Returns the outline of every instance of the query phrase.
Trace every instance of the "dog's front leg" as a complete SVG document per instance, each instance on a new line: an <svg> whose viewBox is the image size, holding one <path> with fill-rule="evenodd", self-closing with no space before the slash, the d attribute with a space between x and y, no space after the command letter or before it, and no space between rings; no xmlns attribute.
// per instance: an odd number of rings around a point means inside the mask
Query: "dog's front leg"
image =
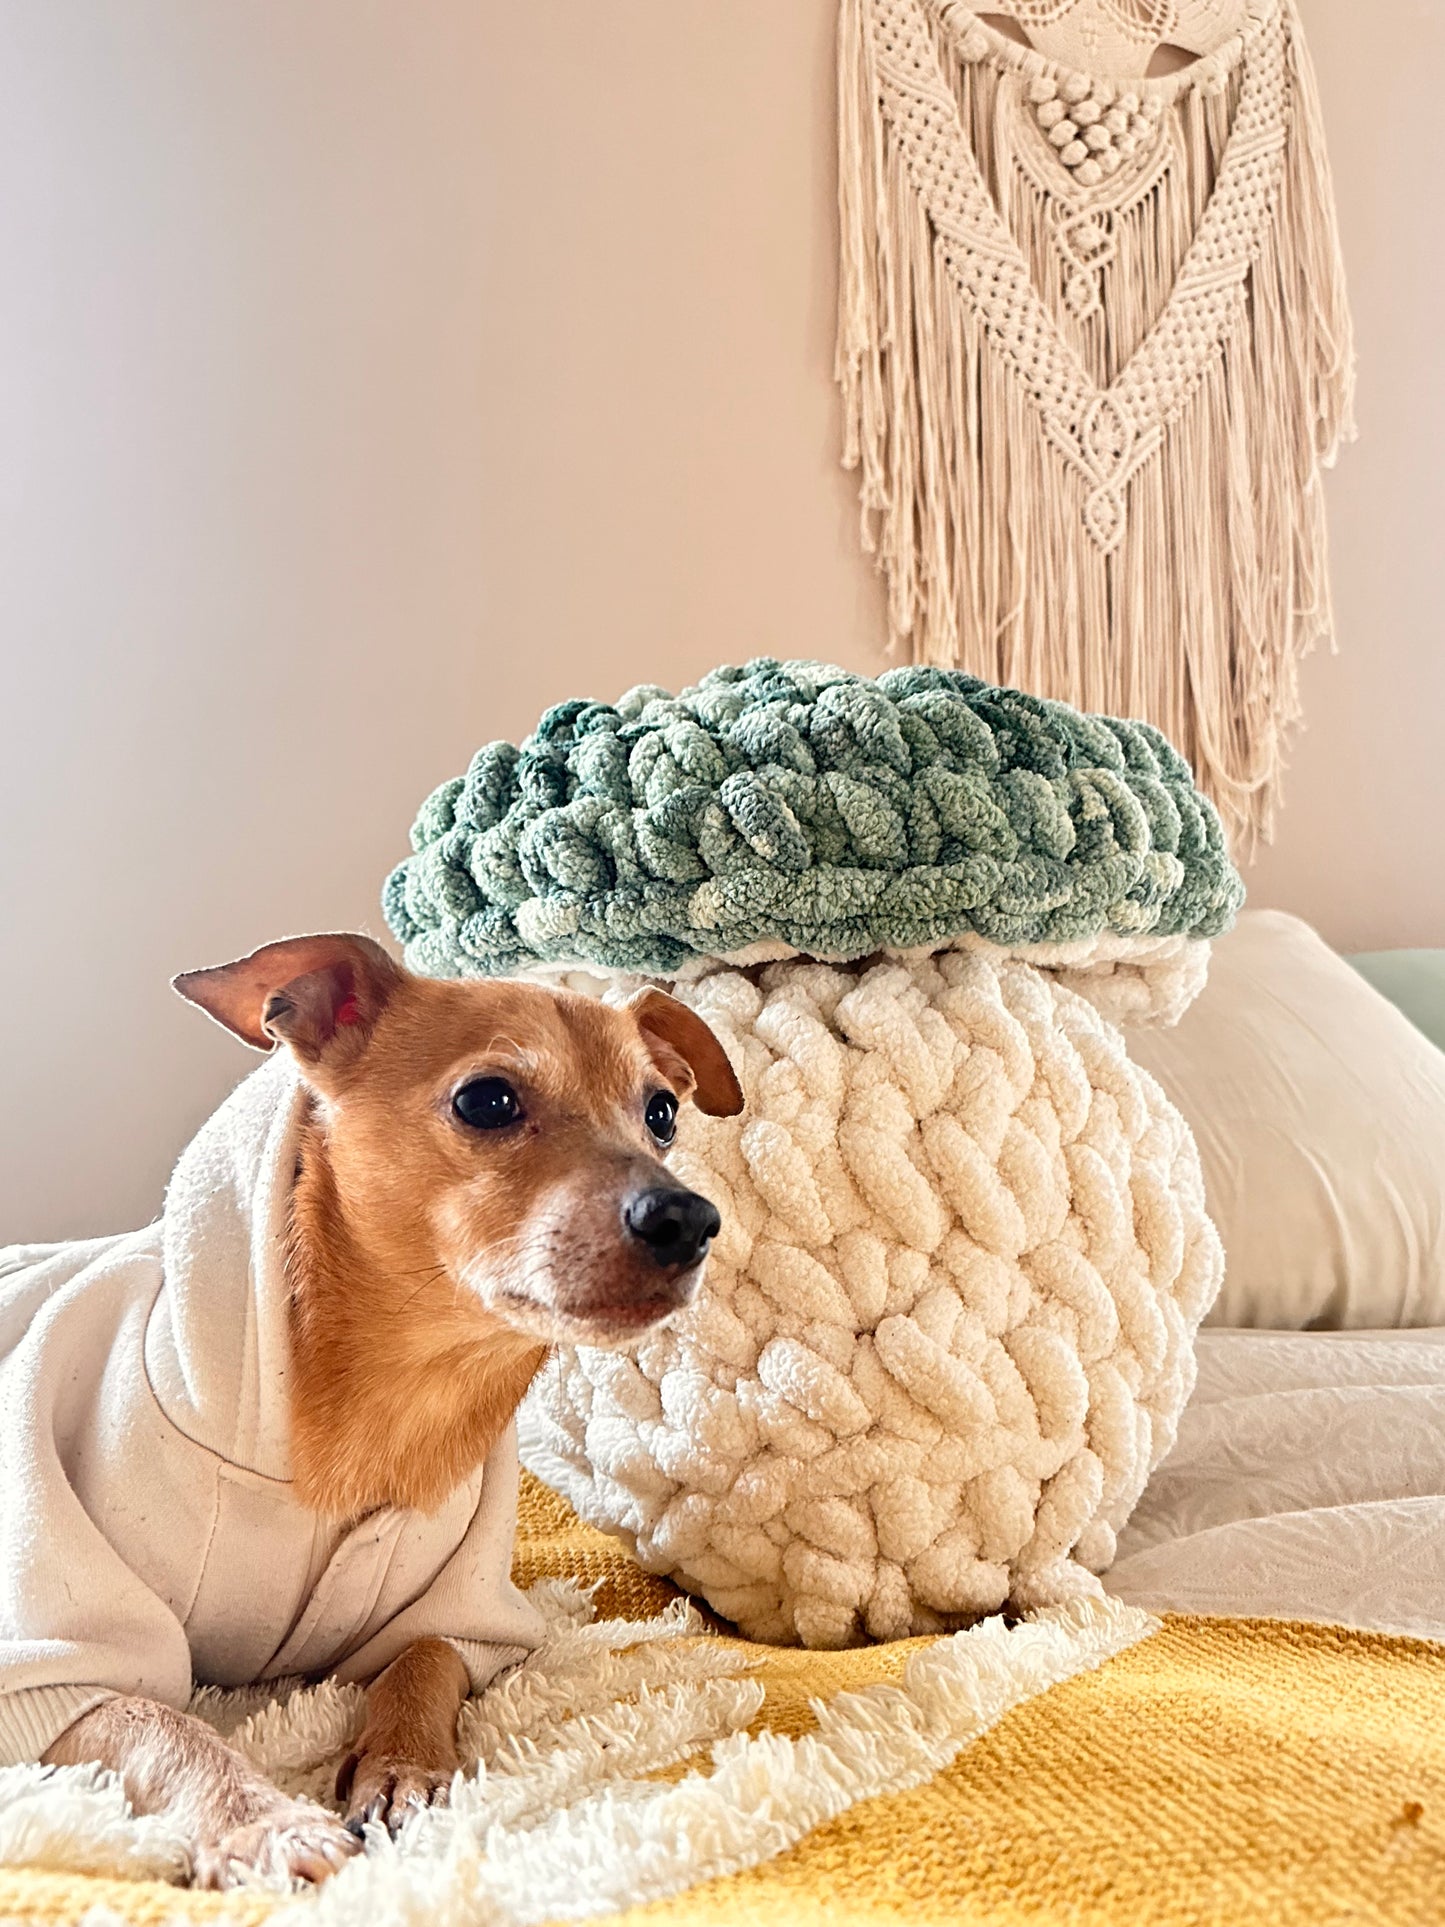
<svg viewBox="0 0 1445 1927"><path fill-rule="evenodd" d="M383 1822L394 1834L407 1814L442 1797L460 1764L456 1743L457 1714L470 1688L467 1671L454 1647L442 1639L428 1638L413 1643L373 1682L368 1691L366 1723L356 1747L337 1773L336 1796L346 1802L347 1822L358 1835L365 1821Z"/></svg>
<svg viewBox="0 0 1445 1927"><path fill-rule="evenodd" d="M311 1802L286 1797L202 1721L155 1701L134 1696L109 1699L79 1718L44 1754L46 1765L98 1763L118 1774L134 1812L171 1816L191 1842L193 1882L203 1887L236 1885L243 1869L321 1881L357 1849L357 1840L331 1813Z"/></svg>

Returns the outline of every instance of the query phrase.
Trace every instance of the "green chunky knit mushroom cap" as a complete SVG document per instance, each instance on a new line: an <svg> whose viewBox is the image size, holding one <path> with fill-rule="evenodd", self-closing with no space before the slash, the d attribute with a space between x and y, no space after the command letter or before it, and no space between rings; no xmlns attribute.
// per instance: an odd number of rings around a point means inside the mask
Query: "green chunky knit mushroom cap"
<svg viewBox="0 0 1445 1927"><path fill-rule="evenodd" d="M522 746L493 741L425 801L412 833L413 853L386 882L384 911L413 968L428 975L502 974L544 963L577 963L669 976L764 945L839 960L978 937L1013 950L1100 938L1210 937L1229 927L1243 894L1212 805L1197 792L1185 761L1151 725L1096 716L937 667L896 668L872 680L817 662L764 659L717 669L679 695L641 685L613 705L578 699L552 707Z"/></svg>

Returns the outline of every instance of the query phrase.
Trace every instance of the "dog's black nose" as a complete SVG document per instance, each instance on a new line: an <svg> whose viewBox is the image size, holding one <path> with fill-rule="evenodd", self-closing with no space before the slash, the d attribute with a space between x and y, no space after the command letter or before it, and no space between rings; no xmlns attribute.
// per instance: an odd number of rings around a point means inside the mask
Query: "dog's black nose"
<svg viewBox="0 0 1445 1927"><path fill-rule="evenodd" d="M714 1205L698 1194L682 1188L659 1188L636 1193L624 1203L622 1214L627 1231L644 1245L657 1266L681 1270L696 1264L720 1229L722 1219Z"/></svg>

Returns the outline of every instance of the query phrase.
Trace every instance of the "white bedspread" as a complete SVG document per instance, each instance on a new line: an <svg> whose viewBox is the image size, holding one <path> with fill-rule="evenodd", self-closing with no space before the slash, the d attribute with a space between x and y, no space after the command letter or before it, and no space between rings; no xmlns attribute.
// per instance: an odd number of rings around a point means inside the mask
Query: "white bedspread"
<svg viewBox="0 0 1445 1927"><path fill-rule="evenodd" d="M1153 1477L1125 1533L1105 1587L1122 1600L1160 1610L1329 1620L1390 1632L1445 1638L1445 1330L1353 1333L1280 1333L1216 1330L1199 1334L1199 1384L1181 1423L1176 1447Z"/></svg>

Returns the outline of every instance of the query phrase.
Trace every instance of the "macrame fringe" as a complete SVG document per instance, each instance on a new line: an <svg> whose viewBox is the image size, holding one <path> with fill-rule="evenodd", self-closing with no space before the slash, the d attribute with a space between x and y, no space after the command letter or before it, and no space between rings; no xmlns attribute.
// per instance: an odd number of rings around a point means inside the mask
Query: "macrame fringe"
<svg viewBox="0 0 1445 1927"><path fill-rule="evenodd" d="M890 647L914 660L961 666L994 682L1155 723L1188 757L1240 854L1270 836L1288 739L1299 717L1298 661L1332 630L1320 469L1351 432L1352 346L1319 103L1296 18L1286 7L1284 165L1225 341L1126 487L1127 526L1111 553L1090 538L1082 519L1089 483L1052 445L1040 409L958 281L885 111L870 20L876 0L842 0L839 48L841 276L837 374L845 395L845 466L860 468L863 538L889 579ZM1071 314L1068 281L1079 274L1058 243L1059 198L1041 190L998 94L1018 73L989 59L961 58L953 8L927 9L939 56L984 180L1040 294L1094 383L1105 389L1149 340L1210 201L1238 106L1242 60L1213 85L1183 86L1165 111L1172 153L1105 217L1113 249L1091 309Z"/></svg>

